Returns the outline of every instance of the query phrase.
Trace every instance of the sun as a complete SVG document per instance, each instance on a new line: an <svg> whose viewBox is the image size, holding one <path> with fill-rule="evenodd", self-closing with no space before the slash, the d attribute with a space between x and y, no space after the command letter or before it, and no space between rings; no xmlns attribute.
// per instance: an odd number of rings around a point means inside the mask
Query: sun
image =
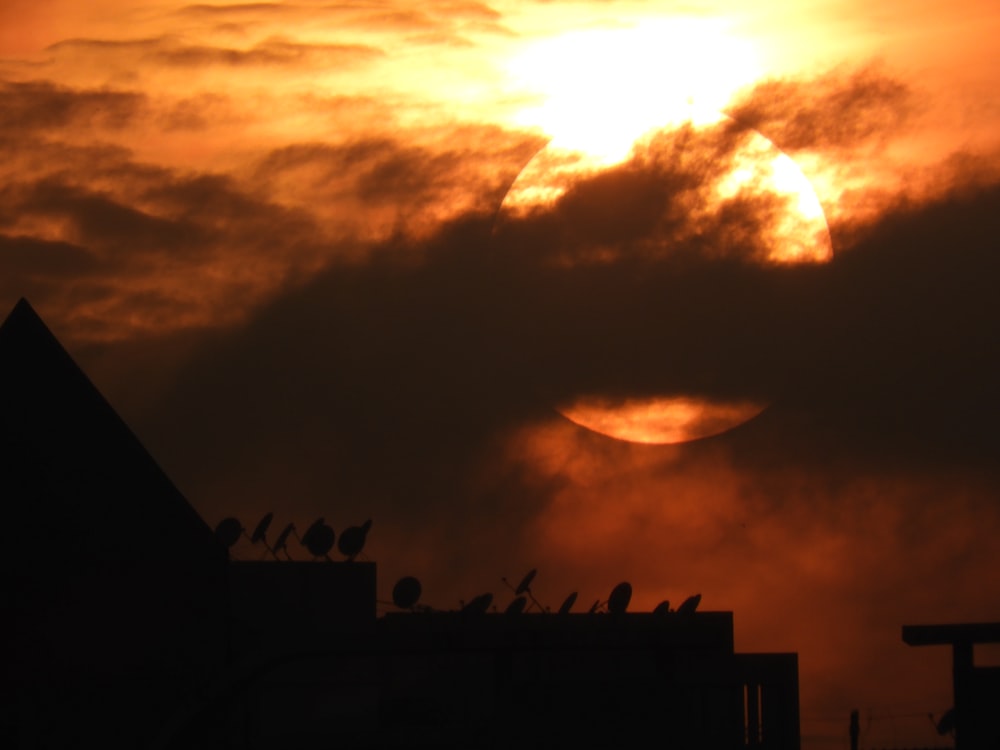
<svg viewBox="0 0 1000 750"><path fill-rule="evenodd" d="M506 68L515 88L526 92L533 102L514 114L515 125L539 128L552 138L555 147L584 152L605 164L625 159L634 140L652 128L687 121L698 123L715 121L736 92L757 80L763 74L754 46L731 31L731 24L722 19L680 17L640 21L629 27L573 31L528 45L511 59Z"/></svg>
<svg viewBox="0 0 1000 750"><path fill-rule="evenodd" d="M733 123L723 113L736 93L763 76L753 46L732 34L727 22L707 19L659 19L620 28L570 32L525 48L509 65L510 75L532 94L531 104L516 113L516 124L542 130L552 140L524 168L507 193L497 218L498 232L557 207L562 197L583 183L611 170L629 168L641 161L640 152L663 133L689 127L709 134ZM691 235L666 238L650 235L629 244L657 253L672 240L689 240L700 232L699 222L710 221L719 205L748 196L772 196L784 209L770 225L770 249L760 262L782 264L827 262L834 253L823 209L810 183L792 159L759 133L745 130L725 174L712 174L703 192L705 200L687 215ZM622 440L654 444L679 443L721 434L759 415L768 405L759 399L717 399L689 393L673 393L622 399L591 392L556 407L564 416L582 427ZM623 247L599 247L590 242L585 253L575 246L559 258L568 265L612 261L626 251Z"/></svg>

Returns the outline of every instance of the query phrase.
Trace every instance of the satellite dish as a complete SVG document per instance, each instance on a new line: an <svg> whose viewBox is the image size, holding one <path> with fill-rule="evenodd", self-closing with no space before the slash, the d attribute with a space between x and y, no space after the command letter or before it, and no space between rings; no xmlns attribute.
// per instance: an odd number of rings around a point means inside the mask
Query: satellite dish
<svg viewBox="0 0 1000 750"><path fill-rule="evenodd" d="M678 607L676 611L679 614L690 614L694 613L701 601L701 594L696 594L689 597L682 602Z"/></svg>
<svg viewBox="0 0 1000 750"><path fill-rule="evenodd" d="M607 603L609 612L613 614L624 614L630 601L632 594L632 588L630 583L626 582L622 582L613 589L610 595Z"/></svg>
<svg viewBox="0 0 1000 750"><path fill-rule="evenodd" d="M940 736L954 732L955 728L955 710L953 706L947 710L941 717L934 727Z"/></svg>
<svg viewBox="0 0 1000 750"><path fill-rule="evenodd" d="M243 528L241 523L236 517L228 517L219 522L215 529L215 534L216 538L227 550L234 546L243 532Z"/></svg>
<svg viewBox="0 0 1000 750"><path fill-rule="evenodd" d="M422 592L422 588L418 579L412 576L408 576L400 579L395 585L392 592L392 600L395 606L401 609L412 609L418 601Z"/></svg>
<svg viewBox="0 0 1000 750"><path fill-rule="evenodd" d="M279 550L283 550L287 558L292 559L287 549L287 541L290 535L295 532L295 528L294 523L289 523L282 531L279 535L272 548L272 553L277 560L277 554Z"/></svg>
<svg viewBox="0 0 1000 750"><path fill-rule="evenodd" d="M273 518L273 512L269 512L259 521L252 534L250 540L254 544L264 540L266 546L266 532Z"/></svg>
<svg viewBox="0 0 1000 750"><path fill-rule="evenodd" d="M663 600L653 609L653 614L657 616L662 616L670 613L670 605L669 600Z"/></svg>
<svg viewBox="0 0 1000 750"><path fill-rule="evenodd" d="M537 569L532 569L526 574L518 585L515 590L515 594L519 596L526 592L530 592L530 586L537 573Z"/></svg>
<svg viewBox="0 0 1000 750"><path fill-rule="evenodd" d="M518 596L508 605L504 614L513 615L521 614L525 609L527 602L527 598L523 596Z"/></svg>
<svg viewBox="0 0 1000 750"><path fill-rule="evenodd" d="M597 612L600 606L600 600L596 600L588 611L589 614L593 614Z"/></svg>
<svg viewBox="0 0 1000 750"><path fill-rule="evenodd" d="M563 615L568 613L578 597L578 592L575 591L568 595L558 610L558 614Z"/></svg>
<svg viewBox="0 0 1000 750"><path fill-rule="evenodd" d="M462 607L461 611L463 614L476 615L485 614L493 600L493 593L486 593L476 597Z"/></svg>
<svg viewBox="0 0 1000 750"><path fill-rule="evenodd" d="M371 527L372 522L370 519L360 526L353 526L344 530L339 538L338 549L349 561L353 560L362 550L366 541L367 534Z"/></svg>
<svg viewBox="0 0 1000 750"><path fill-rule="evenodd" d="M319 557L326 556L329 551L333 546L335 539L335 534L333 529L324 523L324 518L321 517L310 526L302 537L300 541L309 551L315 557Z"/></svg>

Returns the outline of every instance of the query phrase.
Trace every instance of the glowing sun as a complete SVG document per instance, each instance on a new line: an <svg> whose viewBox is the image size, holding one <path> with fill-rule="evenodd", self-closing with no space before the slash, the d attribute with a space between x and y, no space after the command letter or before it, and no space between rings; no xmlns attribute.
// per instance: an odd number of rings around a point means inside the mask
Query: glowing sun
<svg viewBox="0 0 1000 750"><path fill-rule="evenodd" d="M794 162L760 133L740 126L721 113L733 95L760 75L752 47L729 35L723 23L701 20L647 22L630 28L573 32L528 48L510 64L512 75L527 82L537 96L517 117L519 124L541 128L552 140L525 167L506 194L493 233L498 244L523 243L525 227L545 225L558 248L546 247L545 261L568 269L584 264L604 264L640 254L644 260L668 262L677 248L696 248L706 258L733 257L765 264L812 263L830 260L833 250L823 209L810 184ZM724 433L761 413L768 404L758 398L720 398L694 393L667 393L625 399L587 392L556 408L566 417L580 426L620 439L645 443L678 443ZM733 208L748 206L767 218L752 230L758 234L718 248L705 239L722 236L715 228L733 214ZM629 211L637 204L648 203L663 194L662 218L644 214L641 232ZM589 195L590 216L566 207ZM626 201L613 192L619 188L632 191ZM635 185L652 185L646 196L636 192Z"/></svg>
<svg viewBox="0 0 1000 750"><path fill-rule="evenodd" d="M688 121L698 124L715 121L736 91L760 78L761 70L753 45L733 34L724 19L680 18L643 20L630 27L573 31L528 45L508 63L507 71L516 87L529 95L531 103L517 112L514 124L539 128L551 137L553 147L587 153L593 161L609 165L626 157L635 139L650 129Z"/></svg>

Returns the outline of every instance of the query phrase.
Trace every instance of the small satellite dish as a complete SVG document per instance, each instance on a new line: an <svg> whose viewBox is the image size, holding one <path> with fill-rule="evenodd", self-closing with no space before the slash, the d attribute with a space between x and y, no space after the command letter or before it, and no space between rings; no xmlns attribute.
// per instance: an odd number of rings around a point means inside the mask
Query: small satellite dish
<svg viewBox="0 0 1000 750"><path fill-rule="evenodd" d="M945 735L954 732L955 728L955 710L953 706L946 711L935 725L935 728L939 735Z"/></svg>
<svg viewBox="0 0 1000 750"><path fill-rule="evenodd" d="M266 533L269 526L273 519L273 512L269 512L259 521L252 534L250 540L254 544L264 540L266 546Z"/></svg>
<svg viewBox="0 0 1000 750"><path fill-rule="evenodd" d="M422 592L422 588L418 579L412 576L408 576L400 579L395 585L392 592L392 600L395 606L401 609L412 609L417 603Z"/></svg>
<svg viewBox="0 0 1000 750"><path fill-rule="evenodd" d="M215 534L216 538L227 550L234 546L243 532L243 527L240 521L234 517L228 517L219 522L215 529Z"/></svg>
<svg viewBox="0 0 1000 750"><path fill-rule="evenodd" d="M575 603L579 593L574 591L568 595L559 608L557 613L561 615L567 614Z"/></svg>
<svg viewBox="0 0 1000 750"><path fill-rule="evenodd" d="M670 604L669 600L663 600L653 609L653 614L657 616L662 616L670 613Z"/></svg>
<svg viewBox="0 0 1000 750"><path fill-rule="evenodd" d="M632 588L630 583L626 582L622 582L613 589L610 595L607 603L609 612L613 614L624 614L630 601L632 594Z"/></svg>
<svg viewBox="0 0 1000 750"><path fill-rule="evenodd" d="M523 596L518 596L509 604L505 610L505 614L512 615L521 614L525 609L527 602L527 598Z"/></svg>
<svg viewBox="0 0 1000 750"><path fill-rule="evenodd" d="M287 558L292 559L287 549L287 541L290 535L295 532L295 528L294 523L289 523L282 531L275 542L271 552L277 560L277 554L279 550L283 550Z"/></svg>
<svg viewBox="0 0 1000 750"><path fill-rule="evenodd" d="M593 614L597 612L601 604L600 600L596 600L588 611L589 614Z"/></svg>
<svg viewBox="0 0 1000 750"><path fill-rule="evenodd" d="M689 597L682 602L678 607L676 611L679 614L691 614L695 612L701 600L701 594L696 594Z"/></svg>
<svg viewBox="0 0 1000 750"><path fill-rule="evenodd" d="M367 534L371 527L372 522L370 519L360 526L353 526L346 529L341 533L338 544L338 550L350 561L354 559L361 551L365 545Z"/></svg>
<svg viewBox="0 0 1000 750"><path fill-rule="evenodd" d="M325 524L324 518L321 517L310 526L302 537L301 542L309 551L315 557L321 557L326 556L329 551L333 546L335 539L335 534L333 529L329 526Z"/></svg>
<svg viewBox="0 0 1000 750"><path fill-rule="evenodd" d="M492 593L485 593L476 597L462 607L461 613L471 615L478 615L486 613L493 599Z"/></svg>
<svg viewBox="0 0 1000 750"><path fill-rule="evenodd" d="M530 586L537 573L537 569L532 569L526 574L518 585L515 590L515 594L519 596L526 592L530 592Z"/></svg>

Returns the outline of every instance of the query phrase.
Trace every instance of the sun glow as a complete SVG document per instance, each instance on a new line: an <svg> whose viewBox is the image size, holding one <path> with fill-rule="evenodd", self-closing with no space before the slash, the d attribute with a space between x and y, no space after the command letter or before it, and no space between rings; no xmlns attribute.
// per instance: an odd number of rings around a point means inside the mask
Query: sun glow
<svg viewBox="0 0 1000 750"><path fill-rule="evenodd" d="M527 164L506 194L497 222L500 229L557 207L562 198L582 184L618 169L642 169L646 151L659 135L692 125L702 146L727 132L726 110L735 94L763 76L753 46L733 35L721 20L677 19L642 22L628 28L576 31L530 46L509 64L509 74L532 95L533 104L516 113L516 124L543 130L552 140ZM796 163L759 132L740 130L726 151L726 171L705 170L700 202L686 206L688 222L662 239L654 234L605 247L586 240L554 258L570 267L580 263L609 262L641 246L650 253L669 253L671 245L699 238L719 216L720 205L737 205L741 199L775 199L783 209L774 213L769 229L767 253L758 260L778 264L828 261L834 254L824 211L810 183ZM613 400L593 393L557 407L561 413L576 424L621 440L657 444L683 442L724 433L761 413L768 404L752 400L725 400L688 394L666 394L638 399Z"/></svg>
<svg viewBox="0 0 1000 750"><path fill-rule="evenodd" d="M651 129L689 121L699 124L715 122L736 91L756 80L762 74L754 46L732 34L722 19L679 18L642 21L631 27L574 31L528 46L508 64L508 73L520 88L527 90L538 103L519 111L514 119L519 126L538 127L551 137L556 147L585 152L605 165L623 161L636 139Z"/></svg>
<svg viewBox="0 0 1000 750"><path fill-rule="evenodd" d="M760 414L767 407L766 403L750 401L725 401L694 397L655 397L643 399L630 399L619 402L592 396L581 398L559 409L567 418L579 425L606 435L634 442L650 444L672 444L720 434Z"/></svg>

